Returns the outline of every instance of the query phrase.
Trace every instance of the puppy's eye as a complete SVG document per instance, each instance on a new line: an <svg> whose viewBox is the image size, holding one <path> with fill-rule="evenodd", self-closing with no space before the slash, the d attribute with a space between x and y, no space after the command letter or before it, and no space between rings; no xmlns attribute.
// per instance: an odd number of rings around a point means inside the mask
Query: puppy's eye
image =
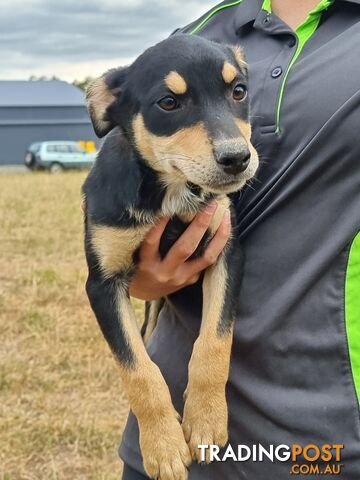
<svg viewBox="0 0 360 480"><path fill-rule="evenodd" d="M158 105L164 110L168 111L175 110L179 106L178 102L174 97L170 96L167 96L158 101Z"/></svg>
<svg viewBox="0 0 360 480"><path fill-rule="evenodd" d="M247 90L245 86L240 84L237 84L234 89L233 92L233 96L234 100L239 102L245 99L247 95Z"/></svg>

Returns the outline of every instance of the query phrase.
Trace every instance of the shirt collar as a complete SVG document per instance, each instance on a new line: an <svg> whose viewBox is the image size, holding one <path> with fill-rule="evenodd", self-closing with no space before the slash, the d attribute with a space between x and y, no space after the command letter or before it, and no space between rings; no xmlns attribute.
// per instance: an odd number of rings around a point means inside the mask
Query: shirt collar
<svg viewBox="0 0 360 480"><path fill-rule="evenodd" d="M235 14L235 21L237 27L241 27L247 24L247 23L254 22L260 11L264 0L243 0L237 7Z"/></svg>
<svg viewBox="0 0 360 480"><path fill-rule="evenodd" d="M235 14L235 20L237 28L241 27L251 22L255 21L262 7L264 0L243 0L237 7ZM334 0L334 3L344 2L353 3L360 5L360 0Z"/></svg>

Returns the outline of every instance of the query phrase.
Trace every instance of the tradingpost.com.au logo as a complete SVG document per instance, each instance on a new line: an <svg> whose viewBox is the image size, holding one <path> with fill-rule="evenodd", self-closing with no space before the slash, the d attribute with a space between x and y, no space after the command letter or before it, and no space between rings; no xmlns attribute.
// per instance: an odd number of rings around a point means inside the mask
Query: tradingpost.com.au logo
<svg viewBox="0 0 360 480"><path fill-rule="evenodd" d="M328 444L320 445L310 444L303 446L295 444L290 446L288 445L274 445L264 446L260 444L251 446L243 445L238 445L235 447L229 444L221 453L219 447L215 445L198 445L201 455L202 462L207 458L212 462L223 462L227 461L244 462L262 462L267 459L273 462L288 462L290 466L290 474L297 475L322 475L327 474L340 475L342 470L341 455L344 445L340 444Z"/></svg>

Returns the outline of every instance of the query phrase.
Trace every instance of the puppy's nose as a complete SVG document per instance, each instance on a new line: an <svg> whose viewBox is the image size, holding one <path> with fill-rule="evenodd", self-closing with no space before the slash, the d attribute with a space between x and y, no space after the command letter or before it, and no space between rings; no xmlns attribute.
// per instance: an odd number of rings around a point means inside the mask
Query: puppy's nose
<svg viewBox="0 0 360 480"><path fill-rule="evenodd" d="M245 171L249 165L251 156L250 150L246 149L240 152L236 153L222 153L217 155L216 159L217 163L221 166L225 173L235 175Z"/></svg>

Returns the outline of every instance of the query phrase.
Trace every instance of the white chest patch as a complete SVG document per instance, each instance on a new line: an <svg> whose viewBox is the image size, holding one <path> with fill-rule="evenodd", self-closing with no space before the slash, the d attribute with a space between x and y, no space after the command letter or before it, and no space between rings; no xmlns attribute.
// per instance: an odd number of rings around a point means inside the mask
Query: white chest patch
<svg viewBox="0 0 360 480"><path fill-rule="evenodd" d="M191 213L196 213L201 205L203 198L200 198L193 193L188 188L185 183L176 183L168 186L164 199L163 198L161 213L164 215L168 215L172 216L176 214L188 212Z"/></svg>

